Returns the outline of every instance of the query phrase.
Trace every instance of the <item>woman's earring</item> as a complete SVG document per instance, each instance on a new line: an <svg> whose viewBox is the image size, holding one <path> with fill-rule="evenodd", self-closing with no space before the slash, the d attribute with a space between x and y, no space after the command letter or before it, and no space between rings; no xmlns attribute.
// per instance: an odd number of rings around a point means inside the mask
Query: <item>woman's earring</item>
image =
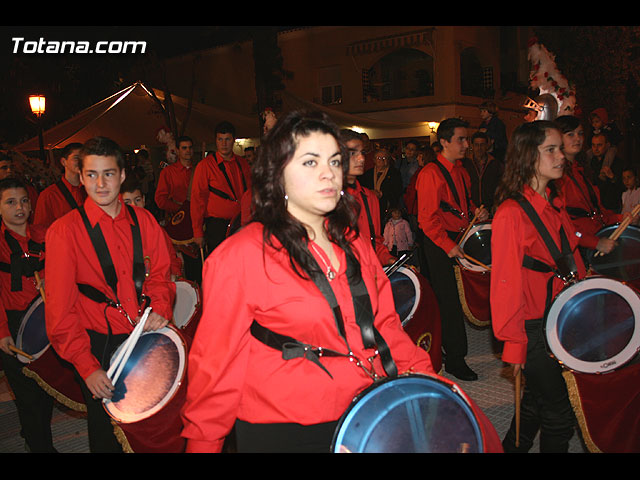
<svg viewBox="0 0 640 480"><path fill-rule="evenodd" d="M285 210L288 206L288 195L285 194L284 199Z"/></svg>

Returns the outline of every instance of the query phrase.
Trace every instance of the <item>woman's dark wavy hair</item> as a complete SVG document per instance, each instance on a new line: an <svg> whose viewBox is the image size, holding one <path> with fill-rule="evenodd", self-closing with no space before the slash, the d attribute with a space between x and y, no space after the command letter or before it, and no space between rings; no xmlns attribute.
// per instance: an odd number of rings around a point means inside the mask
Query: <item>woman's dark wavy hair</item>
<svg viewBox="0 0 640 480"><path fill-rule="evenodd" d="M329 134L335 138L340 148L343 178L345 178L349 168L349 156L345 145L340 139L340 131L333 121L323 112L313 111L294 111L280 118L261 143L252 170L252 220L261 223L264 228L263 236L265 244L274 247L273 236L277 239L288 252L292 267L297 274L305 278L300 269L308 275L321 271L315 260L308 250L309 235L305 226L288 212L285 201L284 170L286 166L292 159L300 139L306 137L315 132ZM335 209L327 215L327 231L329 240L340 246L349 258L356 260L349 239L358 233L357 225L358 205L351 195L343 193ZM357 266L356 278L360 276L359 262L353 261Z"/></svg>
<svg viewBox="0 0 640 480"><path fill-rule="evenodd" d="M495 199L497 205L510 198L519 198L522 194L525 185L529 183L536 174L536 166L539 155L538 147L544 143L547 130L552 129L559 130L558 126L552 121L540 120L520 125L514 132L509 143L505 158L505 169L501 180L496 190ZM554 197L557 193L557 189L553 181L548 184Z"/></svg>

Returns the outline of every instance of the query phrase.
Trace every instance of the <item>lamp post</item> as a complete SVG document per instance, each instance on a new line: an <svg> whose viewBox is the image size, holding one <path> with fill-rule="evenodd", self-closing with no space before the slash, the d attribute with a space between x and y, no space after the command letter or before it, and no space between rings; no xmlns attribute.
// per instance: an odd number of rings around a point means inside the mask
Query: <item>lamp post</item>
<svg viewBox="0 0 640 480"><path fill-rule="evenodd" d="M40 154L40 158L44 165L46 165L46 159L44 151L44 147L42 126L42 122L41 118L45 111L46 103L46 99L44 95L30 95L29 100L30 106L32 111L37 118L38 131Z"/></svg>

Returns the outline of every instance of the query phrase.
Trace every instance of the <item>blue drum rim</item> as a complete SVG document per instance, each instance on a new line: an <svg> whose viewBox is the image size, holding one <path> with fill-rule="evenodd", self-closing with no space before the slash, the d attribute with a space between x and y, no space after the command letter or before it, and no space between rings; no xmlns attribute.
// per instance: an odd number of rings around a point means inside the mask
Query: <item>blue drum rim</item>
<svg viewBox="0 0 640 480"><path fill-rule="evenodd" d="M374 392L380 392L390 387L389 383L395 383L400 381L428 383L432 386L436 385L436 389L439 393L443 393L454 400L464 411L472 424L480 454L484 451L484 441L482 432L477 419L470 405L460 392L456 384L450 385L435 377L429 375L413 373L401 375L397 377L386 377L377 381L365 389L356 396L341 417L339 421L332 441L331 448L331 453L340 453L342 442L346 433L344 430L348 423L365 405L363 401L367 402L367 397ZM389 411L405 399L400 399L385 408Z"/></svg>
<svg viewBox="0 0 640 480"><path fill-rule="evenodd" d="M142 413L136 414L129 414L125 412L121 412L114 403L109 401L103 402L103 407L109 416L118 422L123 424L134 423L143 420L152 416L159 411L173 399L184 381L187 369L187 354L186 343L184 339L177 328L172 324L155 331L143 332L140 336L152 334L162 334L172 339L176 345L181 346L184 354L180 356L179 370L180 374L178 379L174 382L172 387L162 400L152 408ZM111 357L115 356L119 349L117 349Z"/></svg>
<svg viewBox="0 0 640 480"><path fill-rule="evenodd" d="M621 368L634 358L640 350L640 293L625 282L605 276L591 276L566 287L555 297L545 317L543 328L545 333L544 338L549 354L565 368L574 372L596 374L602 374L614 371ZM626 300L633 312L635 321L635 326L633 334L626 347L617 354L606 360L594 362L580 360L572 356L564 347L560 341L557 330L558 324L558 316L563 306L575 295L593 289L606 289L607 286L616 288L610 288L611 292L616 293Z"/></svg>
<svg viewBox="0 0 640 480"><path fill-rule="evenodd" d="M24 315L19 328L16 338L16 348L23 350L23 342L22 342L24 331L26 324L25 320L42 304L44 304L44 300L39 294L31 303ZM36 360L46 352L51 345L49 341L46 346L38 352L32 353L26 352L32 356L32 360L20 354L17 354L17 359L23 363L28 364Z"/></svg>

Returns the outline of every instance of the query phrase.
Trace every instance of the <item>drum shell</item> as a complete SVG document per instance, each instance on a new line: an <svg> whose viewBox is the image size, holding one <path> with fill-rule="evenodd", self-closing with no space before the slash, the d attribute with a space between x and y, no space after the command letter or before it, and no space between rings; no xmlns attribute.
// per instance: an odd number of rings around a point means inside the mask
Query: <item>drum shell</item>
<svg viewBox="0 0 640 480"><path fill-rule="evenodd" d="M428 280L421 274L405 267L401 267L390 276L390 280L396 306L404 330L416 344L428 352L433 368L437 373L442 367L441 334L441 320L439 308L435 294ZM413 295L406 291L412 288L416 290Z"/></svg>
<svg viewBox="0 0 640 480"><path fill-rule="evenodd" d="M640 349L640 293L633 286L615 279L603 276L589 276L583 280L567 285L553 300L547 310L544 320L544 336L548 352L566 369L580 373L593 374L607 373L621 368L635 357Z"/></svg>
<svg viewBox="0 0 640 480"><path fill-rule="evenodd" d="M193 240L193 230L190 213L190 203L188 200L184 202L179 210L168 215L164 227L171 239L175 242L188 242Z"/></svg>
<svg viewBox="0 0 640 480"><path fill-rule="evenodd" d="M410 374L392 378L385 378L376 382L356 396L339 421L330 450L335 453L429 453L482 452L486 449L483 431L470 400L453 383L442 378L421 374ZM436 402L443 399L447 402Z"/></svg>

